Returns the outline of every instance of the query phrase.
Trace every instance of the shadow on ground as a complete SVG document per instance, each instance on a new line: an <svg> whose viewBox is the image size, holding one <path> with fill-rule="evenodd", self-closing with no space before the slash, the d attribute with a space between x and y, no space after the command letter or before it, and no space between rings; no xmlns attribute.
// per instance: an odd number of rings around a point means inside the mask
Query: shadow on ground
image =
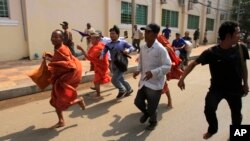
<svg viewBox="0 0 250 141"><path fill-rule="evenodd" d="M122 141L134 140L139 141L145 141L146 139L152 131L145 130L145 127L149 124L147 123L143 124L139 123L139 118L140 118L142 114L140 113L132 113L123 118L122 117L118 115L114 115L114 121L109 125L113 128L110 130L106 130L103 134L104 137L118 136L123 135L117 140ZM159 122L162 118L163 113L168 111L171 110L166 108L166 104L160 104L158 110L158 120Z"/></svg>
<svg viewBox="0 0 250 141"><path fill-rule="evenodd" d="M15 133L12 133L8 135L0 137L0 140L3 141L8 141L6 140L13 141L47 141L52 139L58 136L60 133L61 132L70 128L73 128L77 126L76 124L74 125L68 126L64 128L57 129L43 128L36 129L34 125L30 126L23 130Z"/></svg>

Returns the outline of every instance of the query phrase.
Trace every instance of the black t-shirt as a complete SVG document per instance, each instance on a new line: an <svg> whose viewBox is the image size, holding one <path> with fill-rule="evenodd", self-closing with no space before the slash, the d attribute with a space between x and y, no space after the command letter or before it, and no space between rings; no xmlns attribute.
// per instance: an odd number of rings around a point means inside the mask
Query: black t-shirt
<svg viewBox="0 0 250 141"><path fill-rule="evenodd" d="M240 55L239 51L239 47L237 46L227 49L223 49L218 45L215 46L210 48L204 51L196 60L197 63L201 63L202 65L209 64L209 66L211 77L211 83L210 90L213 90L227 92L241 92L242 90L242 69ZM245 45L241 45L243 52L243 57L245 62L247 58L248 60L249 58L249 54L247 49Z"/></svg>

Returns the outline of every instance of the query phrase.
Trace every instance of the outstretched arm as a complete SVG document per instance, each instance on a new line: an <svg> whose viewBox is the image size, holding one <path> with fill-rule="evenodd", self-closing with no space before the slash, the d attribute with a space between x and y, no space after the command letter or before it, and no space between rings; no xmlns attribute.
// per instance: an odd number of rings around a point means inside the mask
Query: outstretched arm
<svg viewBox="0 0 250 141"><path fill-rule="evenodd" d="M248 78L248 71L246 63L246 62L245 60L243 67L243 85L244 95L247 95L249 91Z"/></svg>
<svg viewBox="0 0 250 141"><path fill-rule="evenodd" d="M185 88L185 85L184 80L189 73L193 70L198 63L195 61L194 61L190 63L184 71L178 83L178 87L182 90L186 89Z"/></svg>
<svg viewBox="0 0 250 141"><path fill-rule="evenodd" d="M83 55L87 58L88 58L88 56L84 49L79 45L77 45L77 49L80 50Z"/></svg>

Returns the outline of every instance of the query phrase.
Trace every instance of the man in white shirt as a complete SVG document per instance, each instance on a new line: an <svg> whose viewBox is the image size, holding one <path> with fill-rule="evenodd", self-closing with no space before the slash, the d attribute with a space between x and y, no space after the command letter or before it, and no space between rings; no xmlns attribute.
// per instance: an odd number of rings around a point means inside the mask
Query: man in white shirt
<svg viewBox="0 0 250 141"><path fill-rule="evenodd" d="M137 70L133 75L134 78L141 73L141 77L139 83L139 89L136 97L134 102L138 109L142 111L143 115L140 119L140 123L145 123L149 117L149 125L145 128L148 130L153 130L157 124L157 116L156 112L159 102L166 77L165 78L166 73L170 71L172 62L165 48L156 39L159 32L161 28L156 24L152 23L140 29L145 31L145 39L146 45L142 46L139 58L139 62Z"/></svg>
<svg viewBox="0 0 250 141"><path fill-rule="evenodd" d="M138 54L140 51L140 42L143 36L143 34L141 30L137 28L137 25L134 25L133 31L132 38L133 39L132 44L137 51L138 49Z"/></svg>

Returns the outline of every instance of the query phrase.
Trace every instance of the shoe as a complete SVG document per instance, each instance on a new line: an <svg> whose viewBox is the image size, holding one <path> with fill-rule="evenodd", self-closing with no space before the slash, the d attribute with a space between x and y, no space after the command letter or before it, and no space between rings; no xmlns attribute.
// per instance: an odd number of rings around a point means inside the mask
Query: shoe
<svg viewBox="0 0 250 141"><path fill-rule="evenodd" d="M140 119L140 123L145 123L149 117L149 116L145 114L143 115L142 115Z"/></svg>
<svg viewBox="0 0 250 141"><path fill-rule="evenodd" d="M146 130L154 130L157 125L157 123L150 123L146 128Z"/></svg>
<svg viewBox="0 0 250 141"><path fill-rule="evenodd" d="M129 96L133 93L133 89L132 89L123 96L125 97Z"/></svg>
<svg viewBox="0 0 250 141"><path fill-rule="evenodd" d="M208 139L212 137L213 135L214 134L208 132L203 135L203 139Z"/></svg>
<svg viewBox="0 0 250 141"><path fill-rule="evenodd" d="M122 96L126 94L126 92L119 92L116 98L118 99L122 97Z"/></svg>

